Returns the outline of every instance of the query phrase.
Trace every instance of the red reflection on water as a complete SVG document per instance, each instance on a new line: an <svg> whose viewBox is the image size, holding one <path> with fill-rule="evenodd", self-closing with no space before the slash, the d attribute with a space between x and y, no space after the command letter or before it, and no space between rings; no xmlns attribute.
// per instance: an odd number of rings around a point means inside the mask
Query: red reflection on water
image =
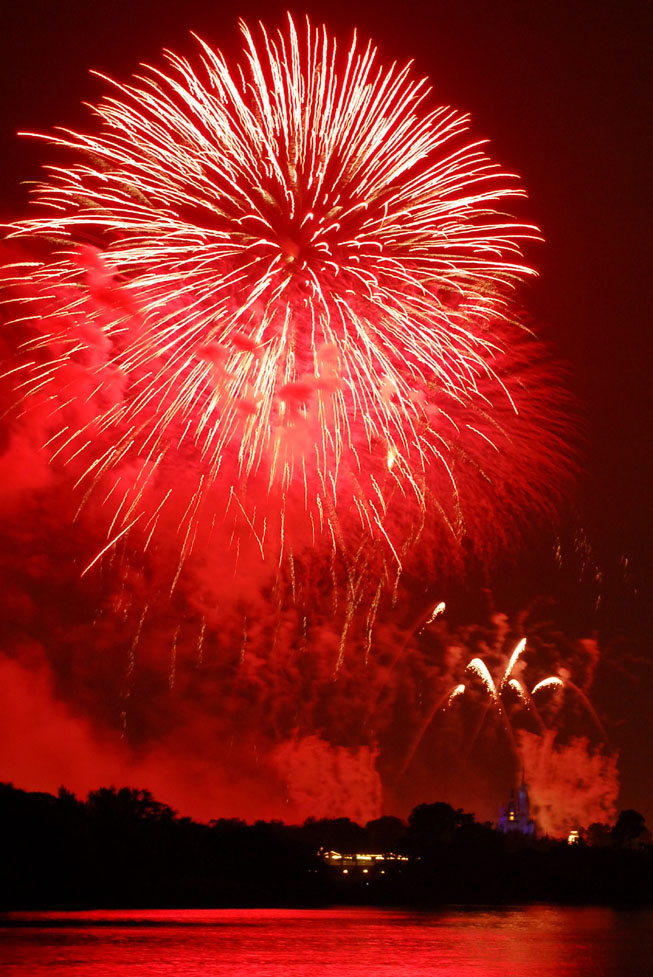
<svg viewBox="0 0 653 977"><path fill-rule="evenodd" d="M607 909L576 909L537 906L515 909L461 910L421 913L371 909L287 910L94 911L67 914L43 913L8 914L0 918L0 965L4 977L32 977L39 972L54 977L248 977L515 977L622 977L645 974L653 949L653 913L619 914Z"/></svg>

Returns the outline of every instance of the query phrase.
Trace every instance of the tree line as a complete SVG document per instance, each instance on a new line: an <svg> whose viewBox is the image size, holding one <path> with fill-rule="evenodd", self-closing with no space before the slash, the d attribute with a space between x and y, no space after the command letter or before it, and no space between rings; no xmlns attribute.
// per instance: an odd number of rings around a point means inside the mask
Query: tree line
<svg viewBox="0 0 653 977"><path fill-rule="evenodd" d="M205 824L180 816L145 790L109 787L90 792L84 802L62 787L57 795L19 790L10 784L0 784L0 910L39 909L309 906L349 904L432 906L445 903L494 904L539 901L633 905L653 905L653 847L643 817L635 811L622 811L615 825L591 825L577 845L549 838L527 839L515 834L504 835L488 823L476 823L474 816L440 802L416 806L406 821L385 815L362 826L345 818L308 820L302 825L287 825L279 821L247 823L238 819L217 819ZM403 859L352 860L356 854L402 854ZM328 851L350 856L346 861L325 858Z"/></svg>

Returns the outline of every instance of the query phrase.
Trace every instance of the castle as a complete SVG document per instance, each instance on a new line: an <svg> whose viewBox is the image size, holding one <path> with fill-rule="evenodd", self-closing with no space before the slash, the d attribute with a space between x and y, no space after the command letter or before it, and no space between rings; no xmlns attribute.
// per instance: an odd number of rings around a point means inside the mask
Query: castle
<svg viewBox="0 0 653 977"><path fill-rule="evenodd" d="M535 825L530 815L530 804L527 786L523 774L522 781L518 789L516 800L514 789L511 790L510 799L507 806L501 808L498 824L499 830L505 833L519 833L525 836L533 837L535 833Z"/></svg>

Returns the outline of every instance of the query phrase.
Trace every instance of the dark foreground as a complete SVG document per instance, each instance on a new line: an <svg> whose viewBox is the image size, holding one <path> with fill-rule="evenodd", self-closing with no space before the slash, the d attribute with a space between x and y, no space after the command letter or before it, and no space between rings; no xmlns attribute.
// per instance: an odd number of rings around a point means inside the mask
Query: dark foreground
<svg viewBox="0 0 653 977"><path fill-rule="evenodd" d="M592 845L504 835L445 804L423 804L413 811L407 823L385 816L362 827L348 820L308 820L302 827L260 821L250 826L239 820L217 820L205 825L177 816L145 791L101 789L82 802L62 789L58 797L22 791L0 784L0 909L75 909L99 907L317 907L335 904L422 907L450 904L503 905L538 902L624 906L653 906L653 849L641 818L634 812L623 812L614 828L596 825L587 833ZM329 851L346 857L327 857Z"/></svg>

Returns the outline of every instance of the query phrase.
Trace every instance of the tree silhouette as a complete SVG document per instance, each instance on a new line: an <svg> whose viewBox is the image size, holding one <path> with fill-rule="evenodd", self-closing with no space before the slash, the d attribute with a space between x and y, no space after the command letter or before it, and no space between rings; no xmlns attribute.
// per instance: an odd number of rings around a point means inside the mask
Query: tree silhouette
<svg viewBox="0 0 653 977"><path fill-rule="evenodd" d="M650 842L651 836L646 827L645 818L638 812L632 809L627 809L621 811L611 833L612 841L615 846L625 848L631 848L643 843Z"/></svg>

